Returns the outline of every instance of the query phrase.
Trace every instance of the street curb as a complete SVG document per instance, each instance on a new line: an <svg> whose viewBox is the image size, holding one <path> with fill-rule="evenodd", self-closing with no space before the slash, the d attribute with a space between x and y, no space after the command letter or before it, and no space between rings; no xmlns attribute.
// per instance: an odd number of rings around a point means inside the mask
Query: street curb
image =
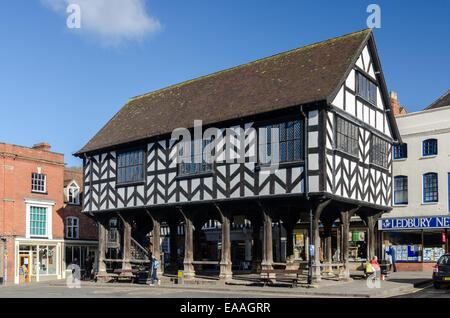
<svg viewBox="0 0 450 318"><path fill-rule="evenodd" d="M255 293L255 297L258 294L280 294L290 296L330 297L335 298L349 297L354 298L381 298L393 296L414 290L416 286L428 283L431 280L425 280L414 284L410 283L388 289L379 289L361 293L355 292L347 292L343 291L335 292L329 292L315 288L310 288L282 289L278 287L267 287L245 288L232 288L226 286L196 285L183 284L177 285L164 285L153 287L148 286L150 285L121 283L105 283L99 282L85 287L91 287L132 288L146 289L149 288L175 289L190 290L204 290L220 292L229 291ZM58 282L49 284L52 286L66 286Z"/></svg>

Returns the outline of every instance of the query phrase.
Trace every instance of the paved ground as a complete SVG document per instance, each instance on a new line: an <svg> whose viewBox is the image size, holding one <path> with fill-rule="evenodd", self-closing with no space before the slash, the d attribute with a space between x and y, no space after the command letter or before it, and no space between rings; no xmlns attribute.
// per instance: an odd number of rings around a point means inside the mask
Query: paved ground
<svg viewBox="0 0 450 318"><path fill-rule="evenodd" d="M405 294L394 297L392 298L450 298L450 287L443 287L440 289L436 289L431 285L433 284L427 284L427 286L420 288L417 289L412 292L409 292Z"/></svg>
<svg viewBox="0 0 450 318"><path fill-rule="evenodd" d="M104 283L82 282L81 288L68 288L64 280L42 283L34 283L25 285L0 287L0 298L13 298L17 297L30 298L169 298L265 298L344 297L390 297L394 296L409 297L442 297L439 295L447 295L448 290L441 290L436 292L429 288L419 289L431 282L431 273L417 272L405 272L393 273L388 280L380 282L380 286L368 286L367 281L355 272L351 282L343 282L332 278L323 280L312 288L302 284L297 288L289 288L287 284L268 287L263 287L256 284L258 278L250 276L235 277L231 284L226 285L209 279L200 280L200 284L192 284L176 285L170 282L169 278L165 277L161 286L152 286L123 283Z"/></svg>

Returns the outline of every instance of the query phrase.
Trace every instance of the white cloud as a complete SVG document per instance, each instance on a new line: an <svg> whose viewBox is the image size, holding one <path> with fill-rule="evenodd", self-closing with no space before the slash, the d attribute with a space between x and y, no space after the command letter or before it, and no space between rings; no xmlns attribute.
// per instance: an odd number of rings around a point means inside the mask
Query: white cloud
<svg viewBox="0 0 450 318"><path fill-rule="evenodd" d="M43 4L56 12L63 14L68 17L70 13L66 13L67 7L71 4L78 4L81 9L81 29L76 31L90 33L100 38L103 43L109 45L117 45L127 40L140 40L149 35L161 29L161 25L158 20L148 15L145 5L145 0L40 0Z"/></svg>

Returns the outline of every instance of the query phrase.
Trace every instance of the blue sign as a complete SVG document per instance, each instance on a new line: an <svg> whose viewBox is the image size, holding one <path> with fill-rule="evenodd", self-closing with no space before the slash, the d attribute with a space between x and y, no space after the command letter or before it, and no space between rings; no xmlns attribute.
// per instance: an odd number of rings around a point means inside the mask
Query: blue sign
<svg viewBox="0 0 450 318"><path fill-rule="evenodd" d="M439 217L421 217L417 218L413 217L406 218L386 219L381 219L380 222L381 223L380 230L389 230L412 229L418 229L441 228L450 228L450 216L443 216Z"/></svg>

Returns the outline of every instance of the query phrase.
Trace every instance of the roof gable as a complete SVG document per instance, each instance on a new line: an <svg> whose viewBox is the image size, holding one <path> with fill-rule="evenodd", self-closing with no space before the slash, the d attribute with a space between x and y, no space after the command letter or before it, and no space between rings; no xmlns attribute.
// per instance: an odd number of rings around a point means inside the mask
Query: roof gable
<svg viewBox="0 0 450 318"><path fill-rule="evenodd" d="M127 103L76 155L100 149L170 133L176 128L182 127L191 128L195 120L201 120L206 125L281 109L317 101L327 100L337 89L372 33L370 29L360 31L303 47L203 77L130 99Z"/></svg>
<svg viewBox="0 0 450 318"><path fill-rule="evenodd" d="M424 109L427 110L443 107L448 106L450 106L450 90L449 90L437 100L426 108Z"/></svg>

